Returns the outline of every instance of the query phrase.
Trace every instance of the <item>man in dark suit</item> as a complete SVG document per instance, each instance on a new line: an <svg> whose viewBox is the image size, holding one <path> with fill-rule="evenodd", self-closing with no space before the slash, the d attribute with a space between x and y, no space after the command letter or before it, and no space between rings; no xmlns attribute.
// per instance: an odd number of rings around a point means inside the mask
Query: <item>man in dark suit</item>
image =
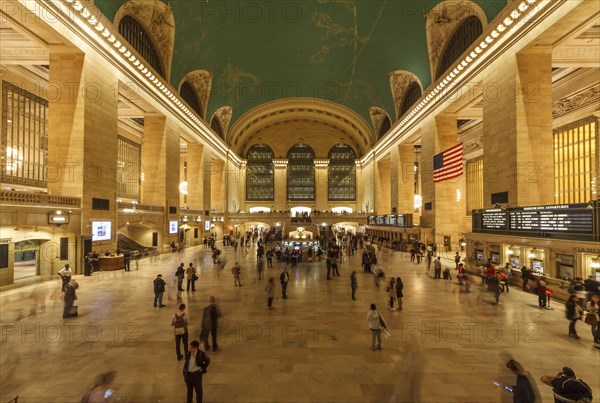
<svg viewBox="0 0 600 403"><path fill-rule="evenodd" d="M192 403L194 390L196 393L196 402L201 403L203 394L202 389L202 380L203 376L206 372L211 360L205 352L199 349L200 342L194 340L189 345L189 350L186 355L185 362L183 369L183 375L187 388L187 403Z"/></svg>

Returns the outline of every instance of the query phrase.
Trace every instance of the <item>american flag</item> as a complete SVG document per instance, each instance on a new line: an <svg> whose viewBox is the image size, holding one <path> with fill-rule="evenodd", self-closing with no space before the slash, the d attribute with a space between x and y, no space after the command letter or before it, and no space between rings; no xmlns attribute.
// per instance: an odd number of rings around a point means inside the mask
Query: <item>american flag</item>
<svg viewBox="0 0 600 403"><path fill-rule="evenodd" d="M433 174L433 178L434 182L440 182L461 176L463 172L463 165L462 161L463 153L463 143L460 143L438 154L434 155L433 160L434 169Z"/></svg>

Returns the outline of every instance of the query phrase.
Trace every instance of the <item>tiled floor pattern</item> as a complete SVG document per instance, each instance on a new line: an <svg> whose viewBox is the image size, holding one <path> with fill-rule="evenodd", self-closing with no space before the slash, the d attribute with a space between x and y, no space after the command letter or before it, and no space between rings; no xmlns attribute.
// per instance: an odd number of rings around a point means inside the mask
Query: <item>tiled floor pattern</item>
<svg viewBox="0 0 600 403"><path fill-rule="evenodd" d="M535 379L569 365L594 388L595 396L600 397L600 350L594 348L588 326L579 322L580 342L568 337L563 304L554 303L555 310L538 310L536 297L515 289L501 296L501 305L492 305L492 297L475 284L471 293L461 292L455 281L433 280L424 265L418 266L408 261L405 254L388 252L379 257L386 274L404 279L404 311L388 311L385 284L376 289L372 276L361 271L359 254L341 264L341 277L326 281L324 263L306 263L290 271L289 299L276 298L274 311L266 311L265 280L256 281L254 249L235 251L226 247L229 264L221 274L214 268L208 251L199 246L178 254L164 254L156 265L142 259L139 270L95 273L93 277L76 276L81 285L78 294L79 318L62 320L62 301L56 300L59 280L0 293L1 331L0 402L5 402L19 395L19 402L76 402L98 374L110 370L119 371L113 388L129 402L185 402L185 387L181 374L182 362L177 362L170 319L178 303L174 273L179 262L197 262L200 278L195 293L182 292L181 300L189 306L192 339L198 336L202 310L211 294L216 296L224 314L219 335L222 351L210 355L213 361L204 380L204 397L206 402L511 402L512 396L493 387L493 379L512 385L513 377L503 366L509 355L520 361ZM371 351L366 315L371 302L377 303L393 335L384 340L382 351ZM152 307L152 280L161 272L168 283L164 309ZM242 263L244 287L235 287L229 268L236 259ZM359 282L358 301L350 300L350 271L357 270ZM274 269L267 269L266 277L275 276L278 296L280 265L276 263ZM543 401L552 401L550 388L538 382Z"/></svg>

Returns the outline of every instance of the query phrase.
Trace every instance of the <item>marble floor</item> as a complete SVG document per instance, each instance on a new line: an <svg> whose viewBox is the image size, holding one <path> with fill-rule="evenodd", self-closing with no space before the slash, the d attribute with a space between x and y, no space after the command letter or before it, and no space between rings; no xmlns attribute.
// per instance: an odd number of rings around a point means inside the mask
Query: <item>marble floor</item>
<svg viewBox="0 0 600 403"><path fill-rule="evenodd" d="M223 313L219 338L222 351L211 354L212 362L204 381L204 402L511 402L513 396L493 386L494 380L513 385L514 377L503 367L508 356L514 357L538 380L543 374L554 374L567 365L592 386L596 399L600 397L600 349L594 348L588 326L582 322L577 325L582 340L569 339L563 304L552 302L556 310L538 310L536 297L513 287L495 306L491 296L476 283L470 293L461 292L455 281L433 280L424 265L416 266L401 252L380 253L380 262L387 275L401 276L404 284L404 311L388 311L385 285L375 287L372 276L361 271L359 254L341 264L341 276L326 281L324 263L306 263L290 271L289 299L275 298L275 311L266 310L265 280L256 280L254 249L236 251L226 247L228 266L219 275L206 249L193 247L180 254L164 254L156 264L144 259L130 272L98 272L91 277L75 276L81 285L78 294L79 317L63 320L59 280L1 292L0 402L6 402L18 395L20 402L78 402L85 390L93 385L96 375L113 369L118 373L112 388L127 402L185 402L185 386L181 375L182 361L177 361L170 319L178 304L174 272L179 262L196 262L200 271L196 293L182 293L181 300L188 305L191 322L191 339L198 336L202 310L211 295L216 297ZM366 317L370 303L376 303L393 335L383 341L383 350L372 351ZM166 309L154 308L152 282L158 272L167 280ZM230 267L236 259L242 263L244 287L234 287ZM350 299L350 271L357 270L359 285L356 302ZM543 401L552 402L551 389L537 381ZM281 266L277 264L265 274L278 278ZM450 254L445 262L453 266Z"/></svg>

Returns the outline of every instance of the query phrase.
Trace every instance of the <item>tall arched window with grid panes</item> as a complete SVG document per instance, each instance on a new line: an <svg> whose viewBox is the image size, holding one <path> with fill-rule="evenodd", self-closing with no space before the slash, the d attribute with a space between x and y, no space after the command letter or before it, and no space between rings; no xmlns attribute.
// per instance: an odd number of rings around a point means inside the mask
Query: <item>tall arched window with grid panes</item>
<svg viewBox="0 0 600 403"><path fill-rule="evenodd" d="M353 150L350 146L343 144L339 144L331 148L328 156L329 160L328 169L328 201L352 201L356 200L356 178L355 155Z"/></svg>
<svg viewBox="0 0 600 403"><path fill-rule="evenodd" d="M119 21L118 31L150 65L160 76L165 77L163 65L160 57L150 36L139 22L130 16L125 16Z"/></svg>
<svg viewBox="0 0 600 403"><path fill-rule="evenodd" d="M291 148L288 153L287 180L287 201L311 201L315 200L315 177L314 152L312 148L302 143L299 143Z"/></svg>
<svg viewBox="0 0 600 403"><path fill-rule="evenodd" d="M246 200L251 201L274 201L274 167L273 160L274 154L272 150L269 146L262 144L256 144L249 149L247 156L246 179Z"/></svg>
<svg viewBox="0 0 600 403"><path fill-rule="evenodd" d="M435 76L436 80L440 78L454 63L471 45L483 32L483 27L481 22L477 16L470 16L463 21L453 34L450 40L447 42L446 47L440 59Z"/></svg>

